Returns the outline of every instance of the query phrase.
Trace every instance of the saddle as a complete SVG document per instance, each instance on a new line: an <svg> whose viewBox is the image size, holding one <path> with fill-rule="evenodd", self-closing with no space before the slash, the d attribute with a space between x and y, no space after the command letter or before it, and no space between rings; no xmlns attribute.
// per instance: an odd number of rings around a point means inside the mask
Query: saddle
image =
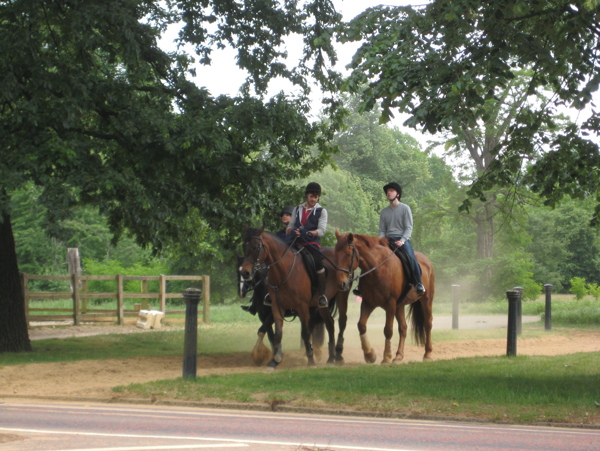
<svg viewBox="0 0 600 451"><path fill-rule="evenodd" d="M301 255L303 263L306 269L310 279L311 283L311 292L314 293L317 289L317 276L313 256L302 246L295 244L294 249ZM327 271L327 268L324 269Z"/></svg>
<svg viewBox="0 0 600 451"><path fill-rule="evenodd" d="M404 251L402 247L397 247L392 239L387 241L389 246L399 258L402 264L404 272L406 276L407 281L411 284L416 284L415 279L416 281L415 275L412 269L412 265L410 263L408 254Z"/></svg>

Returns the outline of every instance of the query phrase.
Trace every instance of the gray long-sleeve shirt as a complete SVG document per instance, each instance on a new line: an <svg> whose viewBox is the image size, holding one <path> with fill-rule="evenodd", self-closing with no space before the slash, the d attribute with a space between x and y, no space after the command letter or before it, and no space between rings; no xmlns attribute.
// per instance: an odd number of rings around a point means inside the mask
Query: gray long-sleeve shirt
<svg viewBox="0 0 600 451"><path fill-rule="evenodd" d="M397 206L393 207L391 205L383 209L380 214L379 237L400 237L402 242L405 242L411 238L413 226L413 221L411 209L407 204L399 203Z"/></svg>

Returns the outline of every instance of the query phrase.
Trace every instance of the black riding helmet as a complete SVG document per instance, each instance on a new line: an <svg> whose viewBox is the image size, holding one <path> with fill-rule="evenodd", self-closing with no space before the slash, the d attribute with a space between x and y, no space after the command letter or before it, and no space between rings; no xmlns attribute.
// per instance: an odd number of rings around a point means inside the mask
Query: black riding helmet
<svg viewBox="0 0 600 451"><path fill-rule="evenodd" d="M383 191L387 194L387 190L390 189L394 189L398 194L398 199L400 199L402 195L402 189L400 185L398 183L394 182L390 182L383 187Z"/></svg>
<svg viewBox="0 0 600 451"><path fill-rule="evenodd" d="M288 206L284 206L286 207L283 207L280 213L280 216L284 215L282 214L287 214L292 215L294 207Z"/></svg>
<svg viewBox="0 0 600 451"><path fill-rule="evenodd" d="M310 194L308 193L320 196L321 194L321 187L318 183L314 182L311 182L307 184L305 191L305 195Z"/></svg>

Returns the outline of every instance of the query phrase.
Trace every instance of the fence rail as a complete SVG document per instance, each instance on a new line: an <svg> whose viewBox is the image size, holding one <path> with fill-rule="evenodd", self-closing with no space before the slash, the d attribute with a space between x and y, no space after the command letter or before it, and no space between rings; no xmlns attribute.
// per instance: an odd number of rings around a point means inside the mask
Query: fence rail
<svg viewBox="0 0 600 451"><path fill-rule="evenodd" d="M35 275L23 273L22 278L23 293L27 323L29 325L32 320L39 321L47 321L72 319L75 325L79 325L83 321L96 321L100 318L113 317L119 325L125 324L124 317L138 316L138 310L134 309L125 310L125 299L140 299L146 307L149 299L158 300L159 310L165 312L165 316L169 315L185 313L185 310L167 310L167 299L183 299L183 293L167 293L167 281L182 281L201 282L203 299L202 306L202 321L206 323L210 322L210 277L206 275L194 276L169 275L151 276L125 276L120 274L99 276L89 275L56 276L52 275ZM53 292L34 291L29 288L32 280L53 280L70 282L71 291ZM36 308L30 307L30 300L49 300L72 299L72 307L68 309L54 308ZM88 281L110 281L115 280L115 291L105 292L88 292ZM88 306L88 299L116 299L116 308L112 309L101 308L95 309ZM141 281L141 292L126 292L123 285L127 281ZM157 292L150 292L148 282L152 281L158 282L159 287ZM31 313L40 311L47 312L57 312L57 314L44 315Z"/></svg>

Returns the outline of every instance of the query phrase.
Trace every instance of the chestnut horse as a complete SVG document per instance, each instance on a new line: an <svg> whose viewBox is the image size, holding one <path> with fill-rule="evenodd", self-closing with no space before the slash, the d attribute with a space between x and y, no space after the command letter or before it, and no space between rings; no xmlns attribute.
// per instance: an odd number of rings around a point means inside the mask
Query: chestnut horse
<svg viewBox="0 0 600 451"><path fill-rule="evenodd" d="M274 320L271 306L265 305L264 301L268 294L266 283L266 275L265 271L255 271L254 276L251 280L245 280L241 273L241 264L244 257L238 257L238 293L241 298L245 298L248 293L253 291L252 304L261 323L257 333L258 336L257 341L251 353L252 360L258 365L265 364L272 359L272 350L274 347L274 329L273 331ZM310 313L309 328L314 352L318 358L321 353L324 340L324 334L325 330L323 320L316 309L310 309ZM286 310L284 314L284 318L291 318L286 321L293 321L297 316L296 312L292 310ZM264 345L264 338L266 335L271 346L271 351Z"/></svg>
<svg viewBox="0 0 600 451"><path fill-rule="evenodd" d="M309 365L315 365L309 327L310 308L318 306L318 292L313 293L310 276L297 250L284 242L274 235L263 230L248 228L244 240L244 260L241 266L241 274L247 280L251 280L256 270L266 267L267 275L265 282L271 299L273 317L275 322L275 334L273 348L273 360L267 365L274 369L282 360L282 339L284 316L285 310L295 310L301 323L301 335ZM321 248L325 257L323 262L327 271L326 295L329 300L329 308L319 308L318 312L324 321L329 339L328 343L329 357L327 363L342 362L343 334L346 325L348 292L337 290L335 256L332 248ZM337 346L335 342L333 318L331 312L337 301L339 316L339 332Z"/></svg>
<svg viewBox="0 0 600 451"><path fill-rule="evenodd" d="M349 290L354 280L354 272L359 266L361 270L359 288L362 298L358 328L365 360L369 363L374 363L377 357L368 340L366 323L373 310L377 307L383 308L387 314L384 328L385 344L382 364L404 359L404 349L407 332L407 323L405 313L405 306L410 305L409 315L412 319L414 338L417 344L425 346L424 360L430 360L432 351L431 332L433 319L432 308L434 293L434 271L431 262L424 254L417 252L415 254L422 270L422 282L426 290L424 295L417 297L415 290L410 288L400 260L389 247L387 239L351 233L341 235L336 229L337 244L335 250L336 260L338 264L338 284L341 289ZM397 320L400 337L396 355L392 360L392 341L394 316Z"/></svg>

